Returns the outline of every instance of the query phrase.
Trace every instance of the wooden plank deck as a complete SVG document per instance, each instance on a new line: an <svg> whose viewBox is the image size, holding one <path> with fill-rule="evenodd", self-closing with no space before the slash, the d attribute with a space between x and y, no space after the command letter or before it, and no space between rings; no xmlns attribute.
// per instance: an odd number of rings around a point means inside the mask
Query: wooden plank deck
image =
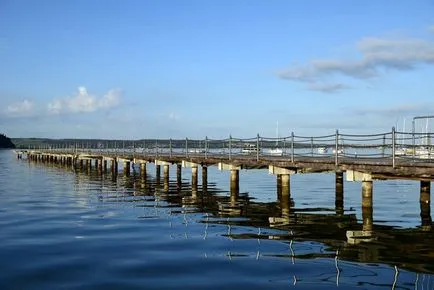
<svg viewBox="0 0 434 290"><path fill-rule="evenodd" d="M74 158L88 158L92 159L115 158L132 161L137 160L142 160L148 162L155 162L155 160L165 161L174 164L178 164L184 161L210 166L220 163L224 163L239 166L243 169L268 169L269 165L289 169L297 173L314 173L344 171L351 170L371 174L373 179L401 179L424 180L429 181L434 180L434 160L430 159L413 159L409 157L395 157L395 167L393 167L393 161L392 157L373 157L338 156L337 164L335 155L317 156L296 155L292 157L287 155L281 156L260 155L258 160L257 155L212 153L171 153L158 154L143 152L115 152L109 151L87 152L81 152L73 153L69 151L33 151L33 154L48 154L70 156L74 156Z"/></svg>

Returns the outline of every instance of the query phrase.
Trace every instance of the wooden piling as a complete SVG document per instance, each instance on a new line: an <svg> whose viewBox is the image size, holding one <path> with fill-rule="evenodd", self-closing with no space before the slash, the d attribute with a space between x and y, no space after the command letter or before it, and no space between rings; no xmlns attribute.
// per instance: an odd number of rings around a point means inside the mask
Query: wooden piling
<svg viewBox="0 0 434 290"><path fill-rule="evenodd" d="M169 171L169 165L167 164L166 163L163 167L163 181L164 191L167 192L169 191L169 178L170 180Z"/></svg>
<svg viewBox="0 0 434 290"><path fill-rule="evenodd" d="M142 177L146 177L147 172L146 171L146 164L147 163L143 162L141 163L140 164L140 173Z"/></svg>
<svg viewBox="0 0 434 290"><path fill-rule="evenodd" d="M362 208L363 230L366 231L372 231L373 223L373 182L371 181L362 181Z"/></svg>
<svg viewBox="0 0 434 290"><path fill-rule="evenodd" d="M198 167L196 166L194 166L191 168L192 172L192 188L196 188L197 190L198 180Z"/></svg>
<svg viewBox="0 0 434 290"><path fill-rule="evenodd" d="M336 214L341 215L345 214L344 213L344 187L343 172L339 171L335 173L335 208Z"/></svg>
<svg viewBox="0 0 434 290"><path fill-rule="evenodd" d="M421 225L421 229L424 231L430 231L432 227L432 220L430 212L431 211L430 200L430 193L431 189L430 188L430 181L420 181L420 207Z"/></svg>
<svg viewBox="0 0 434 290"><path fill-rule="evenodd" d="M237 169L231 169L230 172L230 189L231 193L234 192L239 192L239 170Z"/></svg>
<svg viewBox="0 0 434 290"><path fill-rule="evenodd" d="M126 161L123 163L123 167L124 175L128 176L130 175L131 163L128 161Z"/></svg>
<svg viewBox="0 0 434 290"><path fill-rule="evenodd" d="M202 192L205 193L207 192L207 167L208 169L207 165L202 165Z"/></svg>

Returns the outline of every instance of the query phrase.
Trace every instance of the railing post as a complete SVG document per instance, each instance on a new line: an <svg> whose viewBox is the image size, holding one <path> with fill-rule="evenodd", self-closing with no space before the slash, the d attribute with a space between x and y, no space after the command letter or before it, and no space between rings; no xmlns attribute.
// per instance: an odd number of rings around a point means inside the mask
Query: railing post
<svg viewBox="0 0 434 290"><path fill-rule="evenodd" d="M188 157L188 138L186 138L185 141L185 153L187 159Z"/></svg>
<svg viewBox="0 0 434 290"><path fill-rule="evenodd" d="M382 157L385 157L386 141L386 134L383 135L383 140L382 153Z"/></svg>
<svg viewBox="0 0 434 290"><path fill-rule="evenodd" d="M205 140L205 159L207 159L208 147L208 139L206 135Z"/></svg>
<svg viewBox="0 0 434 290"><path fill-rule="evenodd" d="M133 158L135 158L135 142L133 139Z"/></svg>
<svg viewBox="0 0 434 290"><path fill-rule="evenodd" d="M294 132L291 132L291 162L294 163Z"/></svg>
<svg viewBox="0 0 434 290"><path fill-rule="evenodd" d="M258 132L257 136L256 149L257 149L256 156L257 161L259 161L259 153L261 149L259 146L260 136Z"/></svg>
<svg viewBox="0 0 434 290"><path fill-rule="evenodd" d="M413 117L412 126L412 154L414 160L415 157L416 146L415 135L415 120Z"/></svg>
<svg viewBox="0 0 434 290"><path fill-rule="evenodd" d="M229 160L231 160L232 154L232 138L230 134L229 136Z"/></svg>
<svg viewBox="0 0 434 290"><path fill-rule="evenodd" d="M314 139L315 138L311 137L311 156L313 156L314 152L313 153L314 149L313 151L314 145Z"/></svg>
<svg viewBox="0 0 434 290"><path fill-rule="evenodd" d="M335 166L339 165L338 164L338 158L339 142L339 132L340 131L336 130L335 143Z"/></svg>
<svg viewBox="0 0 434 290"><path fill-rule="evenodd" d="M396 145L395 132L395 127L392 127L392 167L395 168L395 149Z"/></svg>
<svg viewBox="0 0 434 290"><path fill-rule="evenodd" d="M155 142L155 155L157 159L158 156L158 139L156 139Z"/></svg>
<svg viewBox="0 0 434 290"><path fill-rule="evenodd" d="M171 158L172 156L172 138L170 138L169 143L169 152Z"/></svg>

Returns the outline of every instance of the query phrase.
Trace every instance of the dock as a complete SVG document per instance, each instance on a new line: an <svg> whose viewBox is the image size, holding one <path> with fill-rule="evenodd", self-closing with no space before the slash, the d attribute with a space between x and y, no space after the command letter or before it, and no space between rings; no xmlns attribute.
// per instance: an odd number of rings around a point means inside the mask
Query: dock
<svg viewBox="0 0 434 290"><path fill-rule="evenodd" d="M211 140L207 138L203 140L156 140L145 144L124 142L122 148L106 145L101 148L85 148L77 143L48 148L36 148L17 151L17 158L25 158L31 162L54 163L80 170L94 171L102 175L110 174L115 177L119 174L119 164L122 164L122 174L129 176L132 170L146 177L148 163L155 163L155 178L160 179L162 166L165 189L168 190L169 172L170 166L176 166L177 183L181 182L182 168L191 168L191 185L193 190L198 188L198 170L202 169L202 189L206 190L208 176L207 171L209 166L217 166L219 170L230 172L230 187L231 197L235 199L239 191L239 170L262 169L269 174L275 175L279 198L288 210L291 197L291 176L295 174L329 173L334 175L336 212L343 213L344 203L344 180L361 183L363 229L359 231L347 231L348 241L369 240L373 238L373 204L374 182L391 179L420 180L420 207L424 217L429 216L423 225L424 230L431 231L430 203L431 183L434 178L434 151L429 142L419 144L413 140L432 138L424 134L396 132L393 127L391 132L371 135L347 135L338 133L331 135L315 137L290 136L282 138L268 138L260 137L244 139L230 137L222 140ZM397 152L405 147L407 153ZM270 149L278 145L280 151ZM283 213L283 221L287 218Z"/></svg>

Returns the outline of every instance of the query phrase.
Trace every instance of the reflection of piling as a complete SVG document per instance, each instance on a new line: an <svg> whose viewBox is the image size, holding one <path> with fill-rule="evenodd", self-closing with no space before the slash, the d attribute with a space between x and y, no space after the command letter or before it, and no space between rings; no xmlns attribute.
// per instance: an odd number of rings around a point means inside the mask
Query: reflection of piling
<svg viewBox="0 0 434 290"><path fill-rule="evenodd" d="M202 165L202 189L203 193L206 193L207 191L207 165Z"/></svg>
<svg viewBox="0 0 434 290"><path fill-rule="evenodd" d="M118 161L115 157L114 159L112 159L111 163L111 167L112 173L115 177L116 176L118 172Z"/></svg>
<svg viewBox="0 0 434 290"><path fill-rule="evenodd" d="M181 189L182 181L182 164L177 164L177 188L180 189Z"/></svg>
<svg viewBox="0 0 434 290"><path fill-rule="evenodd" d="M98 164L97 169L99 174L102 174L103 170L103 159L99 159L98 162Z"/></svg>
<svg viewBox="0 0 434 290"><path fill-rule="evenodd" d="M161 166L159 165L155 165L156 173L156 178L159 182L160 178Z"/></svg>
<svg viewBox="0 0 434 290"><path fill-rule="evenodd" d="M108 162L105 158L103 161L103 172L105 175L108 171Z"/></svg>
<svg viewBox="0 0 434 290"><path fill-rule="evenodd" d="M124 174L125 176L129 176L130 174L131 165L129 161L125 161L123 164L124 169L123 167Z"/></svg>
<svg viewBox="0 0 434 290"><path fill-rule="evenodd" d="M146 170L146 164L147 163L144 162L140 163L140 172L142 179L144 176L145 178L147 173Z"/></svg>
<svg viewBox="0 0 434 290"><path fill-rule="evenodd" d="M192 174L192 188L196 188L197 190L198 180L198 168L197 166L193 166L192 168L191 166Z"/></svg>
<svg viewBox="0 0 434 290"><path fill-rule="evenodd" d="M343 172L341 171L337 171L335 177L336 177L335 198L335 206L336 214L341 215L343 215L344 211L344 197L343 193L344 191L343 176Z"/></svg>
<svg viewBox="0 0 434 290"><path fill-rule="evenodd" d="M420 184L420 210L422 230L425 231L430 231L432 226L432 219L430 213L430 181L421 181Z"/></svg>
<svg viewBox="0 0 434 290"><path fill-rule="evenodd" d="M363 230L366 231L372 231L373 221L373 182L371 181L362 181L362 210L363 226Z"/></svg>
<svg viewBox="0 0 434 290"><path fill-rule="evenodd" d="M167 164L163 166L163 177L166 181L166 178L168 181L169 177L169 165Z"/></svg>

